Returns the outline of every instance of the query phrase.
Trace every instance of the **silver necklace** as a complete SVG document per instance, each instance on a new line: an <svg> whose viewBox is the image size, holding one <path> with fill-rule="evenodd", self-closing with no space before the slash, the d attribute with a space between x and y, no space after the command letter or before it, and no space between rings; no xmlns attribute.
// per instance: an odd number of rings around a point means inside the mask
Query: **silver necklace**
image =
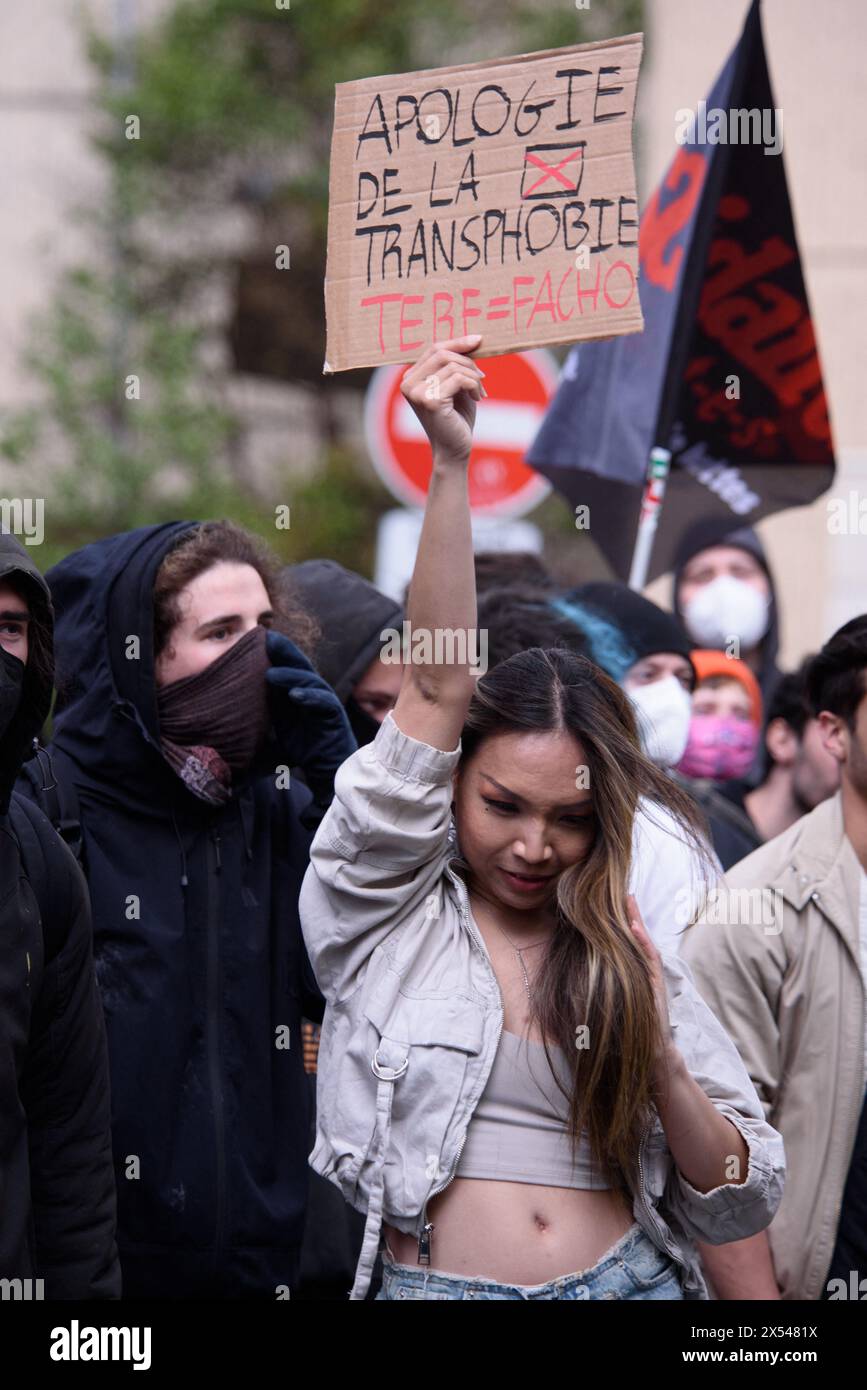
<svg viewBox="0 0 867 1390"><path fill-rule="evenodd" d="M507 940L518 959L522 971L528 1002L532 1003L532 998L529 979L523 957L523 952L543 944L551 938L545 937L534 943L530 943L519 948L515 944L510 937L498 923L493 922L494 926Z"/></svg>

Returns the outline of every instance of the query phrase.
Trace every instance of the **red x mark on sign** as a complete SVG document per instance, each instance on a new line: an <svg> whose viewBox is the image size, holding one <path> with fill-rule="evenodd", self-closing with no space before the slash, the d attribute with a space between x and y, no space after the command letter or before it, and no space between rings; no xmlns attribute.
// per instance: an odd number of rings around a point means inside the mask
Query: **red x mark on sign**
<svg viewBox="0 0 867 1390"><path fill-rule="evenodd" d="M525 198L544 198L574 196L578 193L583 173L583 155L586 142L582 140L577 144L547 144L528 147L525 151L525 163L523 172L520 197ZM539 155L539 151L552 152L568 152L554 167ZM541 176L529 187L525 189L524 185L530 165L543 171ZM576 176L572 180L561 172L563 167L575 160L580 160ZM551 179L556 180L565 191L551 191L535 192L539 187Z"/></svg>

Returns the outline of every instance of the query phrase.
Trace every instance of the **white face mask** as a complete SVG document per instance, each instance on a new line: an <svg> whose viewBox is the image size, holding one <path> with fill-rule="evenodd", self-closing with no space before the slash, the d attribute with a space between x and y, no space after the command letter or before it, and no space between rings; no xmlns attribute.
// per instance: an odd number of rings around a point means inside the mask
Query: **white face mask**
<svg viewBox="0 0 867 1390"><path fill-rule="evenodd" d="M661 680L625 689L636 709L642 744L648 758L662 768L674 767L681 759L687 746L691 713L691 697L675 676L667 676Z"/></svg>
<svg viewBox="0 0 867 1390"><path fill-rule="evenodd" d="M749 650L758 643L768 630L770 615L770 597L763 595L751 585L729 575L722 575L700 588L684 607L683 613L686 626L693 639L703 648L724 649L732 638L737 638L743 648Z"/></svg>

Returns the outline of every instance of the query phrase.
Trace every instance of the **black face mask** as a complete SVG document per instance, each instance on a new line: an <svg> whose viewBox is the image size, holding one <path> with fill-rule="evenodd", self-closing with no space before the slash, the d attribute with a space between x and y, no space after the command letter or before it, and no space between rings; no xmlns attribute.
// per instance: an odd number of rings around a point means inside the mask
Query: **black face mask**
<svg viewBox="0 0 867 1390"><path fill-rule="evenodd" d="M214 662L198 673L180 679L159 689L157 698L162 753L191 791L202 799L219 805L229 798L232 777L248 768L264 739L268 726L266 671L270 668L265 645L265 629L257 625Z"/></svg>
<svg viewBox="0 0 867 1390"><path fill-rule="evenodd" d="M0 739L4 735L15 717L20 705L26 668L23 662L0 646Z"/></svg>

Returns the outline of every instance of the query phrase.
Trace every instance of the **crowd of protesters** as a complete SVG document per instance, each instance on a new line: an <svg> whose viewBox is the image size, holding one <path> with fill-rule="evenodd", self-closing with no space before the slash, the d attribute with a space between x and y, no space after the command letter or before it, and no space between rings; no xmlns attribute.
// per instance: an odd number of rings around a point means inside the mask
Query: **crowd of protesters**
<svg viewBox="0 0 867 1390"><path fill-rule="evenodd" d="M850 621L790 675L778 669L778 595L755 532L704 522L682 538L670 613L618 583L559 585L535 556L473 555L466 473L481 378L471 337L431 348L404 376L402 391L431 442L433 470L414 573L403 604L328 558L282 570L263 544L229 521L154 525L84 546L42 577L14 536L0 536L0 1279L43 1280L47 1298L817 1299L851 1297L867 1267L867 614ZM382 640L407 622L413 631L485 631L487 664L385 659ZM56 689L49 741L39 739Z"/></svg>

